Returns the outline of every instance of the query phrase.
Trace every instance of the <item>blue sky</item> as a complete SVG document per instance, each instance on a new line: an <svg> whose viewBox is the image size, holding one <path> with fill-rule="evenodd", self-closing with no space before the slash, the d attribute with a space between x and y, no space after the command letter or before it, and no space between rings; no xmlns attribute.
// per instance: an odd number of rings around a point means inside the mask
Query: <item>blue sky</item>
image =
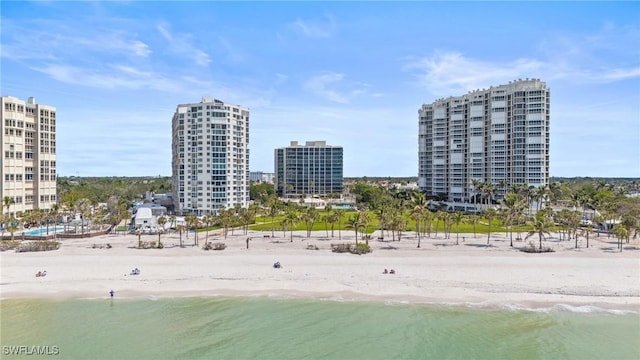
<svg viewBox="0 0 640 360"><path fill-rule="evenodd" d="M1 1L1 93L57 106L58 173L63 176L150 176L171 174L171 119L177 104L199 102L204 95L251 108L250 170L273 172L273 149L297 141L327 140L328 144L344 146L345 176L417 176L417 110L423 103L520 78L541 78L551 89L551 176L640 177L640 2L238 2L59 2L47 1L23 2Z"/></svg>

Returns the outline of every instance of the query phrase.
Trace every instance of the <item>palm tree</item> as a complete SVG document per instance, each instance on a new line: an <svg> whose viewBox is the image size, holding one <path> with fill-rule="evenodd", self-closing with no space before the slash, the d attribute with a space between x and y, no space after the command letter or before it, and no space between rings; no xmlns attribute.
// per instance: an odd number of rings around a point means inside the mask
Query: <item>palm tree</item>
<svg viewBox="0 0 640 360"><path fill-rule="evenodd" d="M524 240L534 235L539 235L539 249L542 250L542 240L549 236L550 236L550 232L553 226L553 222L549 218L545 212L541 210L537 212L533 219L531 224L532 230L530 230Z"/></svg>
<svg viewBox="0 0 640 360"><path fill-rule="evenodd" d="M186 226L186 236L187 240L189 239L188 234L189 236L189 231L194 227L195 221L196 216L193 214L187 214L184 219Z"/></svg>
<svg viewBox="0 0 640 360"><path fill-rule="evenodd" d="M485 209L484 216L487 220L488 224L488 226L487 245L489 245L489 239L490 241L492 223L493 219L497 216L497 212L494 208L490 208L486 210Z"/></svg>
<svg viewBox="0 0 640 360"><path fill-rule="evenodd" d="M7 210L7 214L11 214L10 210L10 206L14 204L15 204L15 202L14 198L8 196L4 196L2 200L2 202Z"/></svg>
<svg viewBox="0 0 640 360"><path fill-rule="evenodd" d="M220 209L218 213L218 218L219 216L221 226L223 227L223 231L225 240L226 240L228 232L228 228L232 225L233 221L232 215L232 211L227 209Z"/></svg>
<svg viewBox="0 0 640 360"><path fill-rule="evenodd" d="M11 239L13 242L14 238L14 234L18 231L18 220L14 217L9 217L8 221L9 221L8 227L7 229L11 235Z"/></svg>
<svg viewBox="0 0 640 360"><path fill-rule="evenodd" d="M208 243L208 235L210 226L214 223L216 219L214 215L212 214L208 214L204 216L203 221L204 222L206 227L205 240L205 249Z"/></svg>
<svg viewBox="0 0 640 360"><path fill-rule="evenodd" d="M623 224L619 223L613 226L613 233L619 241L618 243L618 247L620 251L621 253L623 249L623 240L627 238L629 234L628 230L625 228Z"/></svg>
<svg viewBox="0 0 640 360"><path fill-rule="evenodd" d="M161 243L161 235L164 231L164 226L167 222L167 218L164 216L160 216L159 218L158 216L157 222L159 226L158 233L158 243L157 247L160 248L161 248L162 244Z"/></svg>
<svg viewBox="0 0 640 360"><path fill-rule="evenodd" d="M469 223L473 224L474 238L476 238L476 226L479 221L480 217L478 215L474 214L468 216Z"/></svg>
<svg viewBox="0 0 640 360"><path fill-rule="evenodd" d="M356 247L358 244L358 230L361 226L360 216L361 212L357 212L357 213L353 215L348 219L347 224L350 228L354 229L355 235L355 239Z"/></svg>
<svg viewBox="0 0 640 360"><path fill-rule="evenodd" d="M473 193L472 201L474 205L476 204L477 194L481 192L482 182L481 180L477 179L471 179L471 189Z"/></svg>
<svg viewBox="0 0 640 360"><path fill-rule="evenodd" d="M442 221L444 214L445 213L439 212L441 211L436 210L433 217L435 222L435 237L437 237L438 233L438 227L441 219Z"/></svg>
<svg viewBox="0 0 640 360"><path fill-rule="evenodd" d="M299 214L295 208L289 208L288 210L287 208L287 213L285 214L285 218L282 224L286 226L285 227L289 228L290 234L290 241L293 242L292 235L293 237L293 231L298 222L300 218Z"/></svg>
<svg viewBox="0 0 640 360"><path fill-rule="evenodd" d="M580 233L581 235L581 236L585 237L586 241L586 248L589 248L589 236L593 231L592 226L591 224L587 224L586 226L582 228Z"/></svg>
<svg viewBox="0 0 640 360"><path fill-rule="evenodd" d="M443 214L443 218L445 233L445 238L448 239L450 238L451 229L454 222L453 214L449 213L445 213Z"/></svg>
<svg viewBox="0 0 640 360"><path fill-rule="evenodd" d="M274 237L274 220L275 216L277 216L280 210L280 206L279 201L277 198L278 197L274 197L269 200L268 207L268 214L271 218L271 237Z"/></svg>
<svg viewBox="0 0 640 360"><path fill-rule="evenodd" d="M455 212L453 216L453 221L456 225L457 230L456 239L456 245L460 244L459 243L459 233L460 233L459 229L460 223L466 222L465 221L465 217L463 213L461 212Z"/></svg>
<svg viewBox="0 0 640 360"><path fill-rule="evenodd" d="M510 246L513 247L513 225L516 220L520 217L524 210L524 202L519 199L517 193L509 193L505 195L502 201L502 205L506 208L503 214L505 225L508 227L510 235Z"/></svg>
<svg viewBox="0 0 640 360"><path fill-rule="evenodd" d="M341 240L341 224L342 216L344 215L345 211L344 209L337 209L336 208L335 213L337 217L338 226L339 234L339 240Z"/></svg>
<svg viewBox="0 0 640 360"><path fill-rule="evenodd" d="M416 231L418 239L418 243L417 248L420 248L421 233L420 232L420 225L424 216L426 211L427 211L425 207L418 205L417 205L413 207L411 214L412 218L415 220L416 224Z"/></svg>
<svg viewBox="0 0 640 360"><path fill-rule="evenodd" d="M364 236L366 244L368 245L369 236L368 235L368 228L371 221L372 220L369 212L364 210L361 214L360 218L360 222L362 227L362 233Z"/></svg>
<svg viewBox="0 0 640 360"><path fill-rule="evenodd" d="M179 239L181 249L183 246L184 248L182 237L182 233L185 228L184 225L180 224L179 224L175 226L175 228L179 233Z"/></svg>
<svg viewBox="0 0 640 360"><path fill-rule="evenodd" d="M138 247L139 249L143 247L142 243L141 238L142 231L139 229L137 229L135 233L138 237Z"/></svg>
<svg viewBox="0 0 640 360"><path fill-rule="evenodd" d="M489 207L492 202L493 196L495 192L495 186L493 183L489 182L485 182L482 187L482 191L483 193L486 197L487 203L487 207Z"/></svg>
<svg viewBox="0 0 640 360"><path fill-rule="evenodd" d="M331 236L333 239L334 235L334 228L336 223L338 223L338 215L336 211L335 210L328 214L327 213L327 217L326 221L330 224L331 224L331 231L332 229Z"/></svg>
<svg viewBox="0 0 640 360"><path fill-rule="evenodd" d="M311 206L312 207L309 207L303 212L302 217L306 225L307 235L308 239L310 237L313 227L314 223L318 220L319 216L317 209Z"/></svg>

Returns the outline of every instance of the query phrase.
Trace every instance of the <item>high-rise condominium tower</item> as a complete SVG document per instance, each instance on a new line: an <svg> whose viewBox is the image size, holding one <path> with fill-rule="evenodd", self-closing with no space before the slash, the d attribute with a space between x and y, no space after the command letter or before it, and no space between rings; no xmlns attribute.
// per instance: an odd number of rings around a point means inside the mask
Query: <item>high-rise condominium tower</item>
<svg viewBox="0 0 640 360"><path fill-rule="evenodd" d="M343 147L327 145L325 141L309 141L300 146L297 141L292 141L289 147L274 149L274 159L276 183L276 193L280 196L286 197L306 195L326 195L331 193L340 194L343 190Z"/></svg>
<svg viewBox="0 0 640 360"><path fill-rule="evenodd" d="M465 95L440 99L430 104L424 104L419 110L419 188L429 195L456 202L469 202L478 192L472 185L479 182L492 183L495 190L493 199L501 199L512 184L523 184L538 187L548 184L549 176L549 146L550 92L545 83L537 79L520 79L507 84L469 92Z"/></svg>
<svg viewBox="0 0 640 360"><path fill-rule="evenodd" d="M221 101L204 97L200 103L178 105L172 121L172 180L175 211L179 214L190 213L199 214L217 214L220 209L231 208L238 204L245 208L249 200L249 109L238 105L227 104Z"/></svg>
<svg viewBox="0 0 640 360"><path fill-rule="evenodd" d="M26 102L17 98L4 95L1 99L0 118L0 130L2 134L2 141L0 145L0 151L2 158L0 169L0 200L4 205L3 214L14 214L34 209L49 210L57 202L56 193L56 108L48 105L36 104L35 99L31 97ZM4 206L5 198L9 199Z"/></svg>

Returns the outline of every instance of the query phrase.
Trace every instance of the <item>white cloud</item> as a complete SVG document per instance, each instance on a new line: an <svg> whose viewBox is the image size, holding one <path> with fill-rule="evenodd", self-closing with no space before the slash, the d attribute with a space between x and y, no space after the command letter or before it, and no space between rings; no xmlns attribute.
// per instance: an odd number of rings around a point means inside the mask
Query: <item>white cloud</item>
<svg viewBox="0 0 640 360"><path fill-rule="evenodd" d="M192 61L201 66L207 66L211 61L211 60L208 54L202 50L198 49L192 42L191 35L182 33L172 33L170 29L170 25L166 23L161 23L156 26L157 30L168 43L170 51L180 56L191 57Z"/></svg>
<svg viewBox="0 0 640 360"><path fill-rule="evenodd" d="M147 58L152 52L151 48L144 42L132 36L129 32L118 29L96 29L92 27L84 27L81 32L69 27L65 23L52 20L41 20L35 19L30 22L18 24L2 18L3 41L1 57L15 60L28 59L39 60L43 59L50 60L57 59L62 60L82 57L89 53L96 53L102 55L115 55L129 57ZM48 30L38 30L44 27Z"/></svg>
<svg viewBox="0 0 640 360"><path fill-rule="evenodd" d="M314 93L331 101L340 103L345 104L349 102L349 99L343 94L341 94L334 90L329 88L332 85L339 83L344 77L344 75L339 73L326 73L324 74L318 75L311 78L305 85L306 88L310 90Z"/></svg>
<svg viewBox="0 0 640 360"><path fill-rule="evenodd" d="M540 72L544 70L545 64L539 61L530 59L520 59L503 63L494 63L465 57L459 52L438 52L431 56L411 61L402 68L406 71L414 72L419 84L434 94L442 96L460 93L506 82L520 77L537 77Z"/></svg>
<svg viewBox="0 0 640 360"><path fill-rule="evenodd" d="M324 20L303 20L299 18L289 25L298 33L310 38L328 38L332 37L335 32L337 27L334 20L332 16L326 16Z"/></svg>
<svg viewBox="0 0 640 360"><path fill-rule="evenodd" d="M577 63L570 64L558 63L531 58L523 58L501 62L493 62L466 57L461 53L453 51L437 52L433 55L422 58L410 60L403 66L403 70L414 74L418 84L437 96L447 96L453 94L458 94L522 78L540 78L547 81L560 79L577 82L613 82L640 77L640 67L625 68L621 67L612 67L595 69L583 68Z"/></svg>
<svg viewBox="0 0 640 360"><path fill-rule="evenodd" d="M306 89L317 95L330 101L343 104L347 104L357 97L363 95L367 94L371 85L365 83L361 83L346 81L345 75L341 73L331 72L327 72L313 76L304 84Z"/></svg>

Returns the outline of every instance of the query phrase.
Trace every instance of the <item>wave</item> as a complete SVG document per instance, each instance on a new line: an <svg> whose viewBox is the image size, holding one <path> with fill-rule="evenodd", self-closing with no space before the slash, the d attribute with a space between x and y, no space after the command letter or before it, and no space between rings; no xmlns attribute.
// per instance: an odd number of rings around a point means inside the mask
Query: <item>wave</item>
<svg viewBox="0 0 640 360"><path fill-rule="evenodd" d="M593 305L582 305L560 304L556 304L549 306L536 307L534 306L527 306L520 304L516 304L502 303L504 304L481 302L483 303L467 303L450 305L461 305L472 308L493 308L514 311L521 311L541 313L557 313L562 312L581 313L588 314L586 313L608 314L619 315L640 314L639 310L605 308Z"/></svg>

